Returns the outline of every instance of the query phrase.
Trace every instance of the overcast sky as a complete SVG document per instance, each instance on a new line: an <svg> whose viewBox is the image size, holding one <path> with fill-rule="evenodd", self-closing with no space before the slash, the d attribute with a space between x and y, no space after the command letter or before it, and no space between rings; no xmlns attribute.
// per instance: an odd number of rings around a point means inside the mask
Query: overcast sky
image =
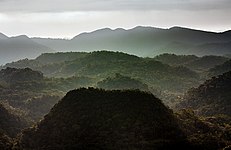
<svg viewBox="0 0 231 150"><path fill-rule="evenodd" d="M39 37L71 38L74 36L82 32L89 32L101 28L109 27L113 29L121 27L127 29L142 25L143 26L150 26L164 28L169 28L173 26L180 26L211 31L220 32L231 29L231 0L0 0L0 32L10 36L25 34L31 37Z"/></svg>

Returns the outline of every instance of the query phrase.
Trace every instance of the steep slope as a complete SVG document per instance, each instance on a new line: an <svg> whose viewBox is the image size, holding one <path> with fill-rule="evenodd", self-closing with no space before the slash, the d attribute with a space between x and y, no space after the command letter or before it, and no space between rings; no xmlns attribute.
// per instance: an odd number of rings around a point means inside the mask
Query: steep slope
<svg viewBox="0 0 231 150"><path fill-rule="evenodd" d="M56 105L53 108L37 126L24 132L21 138L21 146L25 149L89 149L93 150L100 149L110 150L125 149L142 149L146 150L157 149L167 149L174 146L177 148L185 146L183 141L183 136L171 111L164 106L159 99L150 94L138 91L107 91L91 88L87 89L83 88L68 92L66 96Z"/></svg>
<svg viewBox="0 0 231 150"><path fill-rule="evenodd" d="M180 108L190 108L195 109L197 113L201 115L210 116L222 114L230 116L231 114L231 100L230 102L231 94L230 92L231 88L231 72L227 72L222 75L220 75L217 77L213 77L212 79L208 80L201 85L197 88L193 88L187 92L183 99L183 100L179 105Z"/></svg>
<svg viewBox="0 0 231 150"><path fill-rule="evenodd" d="M198 148L193 148L195 149L212 150L216 150L220 149L225 150L222 148L228 147L228 145L231 145L231 139L230 141L231 133L231 117L223 115L208 117L197 116L191 109L182 109L175 114L180 122L180 124L181 128L187 136L188 141Z"/></svg>
<svg viewBox="0 0 231 150"><path fill-rule="evenodd" d="M2 69L0 72L0 103L3 103L7 105L11 110L16 112L16 113L21 115L31 123L31 122L40 120L44 115L48 113L51 108L59 99L59 96L57 96L61 93L58 91L53 92L50 88L46 83L47 82L49 83L49 79L48 81L43 77L42 73L35 71L32 70L28 68L23 69L7 68L6 69ZM52 87L52 81L50 84ZM55 89L54 87L53 90Z"/></svg>
<svg viewBox="0 0 231 150"><path fill-rule="evenodd" d="M213 68L211 68L208 72L208 76L215 76L220 75L226 72L231 71L231 60L229 60L220 65L218 65Z"/></svg>
<svg viewBox="0 0 231 150"><path fill-rule="evenodd" d="M187 54L202 55L221 55L231 53L230 48L231 35L227 32L221 33L216 33L203 31L184 28L179 27L175 27L168 29L163 29L151 27L145 27L139 26L132 29L127 30L119 28L114 30L108 28L102 29L97 30L89 33L83 33L78 35L71 40L59 39L51 39L33 38L34 41L46 46L54 49L58 51L83 51L110 50L115 50L140 56L149 56L156 55L164 53Z"/></svg>
<svg viewBox="0 0 231 150"><path fill-rule="evenodd" d="M2 132L3 133L11 137L15 137L17 134L21 132L21 130L27 127L28 127L28 126L27 122L18 116L17 116L14 114L13 114L7 110L0 102L0 136Z"/></svg>
<svg viewBox="0 0 231 150"><path fill-rule="evenodd" d="M0 39L0 46L1 44L0 51L0 55L1 57L0 64L3 64L9 62L14 61L25 58L34 58L42 53L46 52L50 52L54 51L47 47L37 43L32 40L26 36L24 35L20 35L22 36L13 37L5 39Z"/></svg>

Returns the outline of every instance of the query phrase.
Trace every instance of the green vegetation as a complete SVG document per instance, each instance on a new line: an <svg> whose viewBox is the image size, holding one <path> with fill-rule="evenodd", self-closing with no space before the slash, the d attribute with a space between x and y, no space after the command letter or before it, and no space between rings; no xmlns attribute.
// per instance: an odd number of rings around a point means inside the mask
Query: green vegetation
<svg viewBox="0 0 231 150"><path fill-rule="evenodd" d="M67 53L45 54L41 56L34 60L34 63L27 63L32 60L27 60L11 63L3 67L14 67L21 68L30 67L35 70L41 71L45 76L52 77L63 77L65 78L73 76L83 76L96 79L95 84L103 79L112 76L117 73L119 73L124 76L128 76L132 78L140 79L140 81L147 85L156 89L166 90L170 91L179 92L185 91L191 87L199 84L199 78L198 74L191 70L181 66L176 67L172 67L155 60L138 57L133 55L129 55L124 53L119 52L97 51L99 52L85 53ZM63 61L61 58L60 62L57 61L61 54L64 58L68 58L72 54L74 58L76 55L76 59L73 58L69 61ZM29 64L41 64L39 66ZM41 62L38 60L44 60ZM50 64L51 60L56 60L51 62ZM44 65L43 62L47 62Z"/></svg>
<svg viewBox="0 0 231 150"><path fill-rule="evenodd" d="M201 85L197 88L193 88L188 91L184 97L182 102L179 105L180 108L190 108L194 109L197 113L198 114L208 116L218 115L222 114L230 116L231 114L231 100L230 102L231 94L230 92L231 88L231 72L227 72L222 75L217 76L219 77L214 77L211 79L206 81Z"/></svg>
<svg viewBox="0 0 231 150"><path fill-rule="evenodd" d="M200 149L213 150L221 149L229 145L231 145L231 117L229 116L222 115L210 117L201 117L196 116L194 112L190 110L183 109L183 110L178 111L176 115L180 123L181 128L184 133L187 137L187 139L196 149Z"/></svg>
<svg viewBox="0 0 231 150"><path fill-rule="evenodd" d="M178 126L178 124L171 110L165 107L160 100L156 98L151 94L143 92L127 90L123 91L116 90L112 91L106 91L101 89L85 88L78 89L68 92L66 96L54 106L50 112L38 125L23 132L19 145L24 149L106 149L116 150L119 149L143 149L147 150L156 149L167 149L171 147L181 148L184 147L187 142L184 140L184 136Z"/></svg>
<svg viewBox="0 0 231 150"><path fill-rule="evenodd" d="M176 66L182 66L187 64L200 58L194 55L181 55L171 54L165 53L160 55L159 55L153 58L156 60L161 62L165 64Z"/></svg>
<svg viewBox="0 0 231 150"><path fill-rule="evenodd" d="M130 149L142 149L146 150L157 149L217 149L228 148L231 143L231 111L230 98L231 72L229 72L229 62L227 58L219 56L206 56L202 57L182 55L165 54L152 58L144 58L119 52L99 51L88 53L84 52L50 53L43 54L32 60L26 59L6 64L0 72L0 149L26 150L35 149ZM206 81L204 80L214 74L218 75ZM174 113L168 107L174 109Z"/></svg>
<svg viewBox="0 0 231 150"><path fill-rule="evenodd" d="M0 103L5 104L11 111L15 111L21 115L29 121L31 125L32 122L36 122L43 118L44 115L48 113L53 106L65 93L71 89L78 88L82 86L90 86L92 83L92 79L84 77L72 77L64 79L62 78L45 78L41 72L34 71L28 68L23 69L8 68L0 70Z"/></svg>
<svg viewBox="0 0 231 150"><path fill-rule="evenodd" d="M116 90L131 89L139 89L143 91L147 91L149 90L147 85L145 84L144 84L138 80L130 78L130 77L123 76L120 74L116 74L115 77L111 78L109 77L106 79L97 83L97 87L104 89L112 90Z"/></svg>
<svg viewBox="0 0 231 150"><path fill-rule="evenodd" d="M208 71L209 69L222 64L228 60L228 58L220 56L208 56L198 57L194 55L184 55L166 54L162 54L160 55L155 57L154 59L159 61L165 64L167 64L173 66L184 66L192 70L197 72L201 72Z"/></svg>

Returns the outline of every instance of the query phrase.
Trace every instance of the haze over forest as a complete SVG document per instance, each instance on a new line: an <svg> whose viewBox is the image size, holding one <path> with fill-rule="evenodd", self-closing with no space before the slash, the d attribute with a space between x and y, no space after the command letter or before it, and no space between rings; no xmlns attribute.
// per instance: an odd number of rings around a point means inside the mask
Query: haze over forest
<svg viewBox="0 0 231 150"><path fill-rule="evenodd" d="M61 150L65 149L98 150L162 150L177 149L200 150L227 150L231 148L231 26L231 3L227 0L202 0L198 1L190 0L123 0L99 1L87 0L32 0L0 0L0 150Z"/></svg>

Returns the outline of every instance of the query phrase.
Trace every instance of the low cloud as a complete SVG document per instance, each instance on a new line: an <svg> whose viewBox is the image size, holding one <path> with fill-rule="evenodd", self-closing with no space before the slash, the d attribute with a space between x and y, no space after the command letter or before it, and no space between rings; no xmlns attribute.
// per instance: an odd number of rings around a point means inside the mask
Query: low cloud
<svg viewBox="0 0 231 150"><path fill-rule="evenodd" d="M112 11L135 10L140 11L151 10L221 10L226 11L230 9L231 5L230 0L174 0L96 0L41 0L0 0L0 11L3 12L53 12L76 11Z"/></svg>

